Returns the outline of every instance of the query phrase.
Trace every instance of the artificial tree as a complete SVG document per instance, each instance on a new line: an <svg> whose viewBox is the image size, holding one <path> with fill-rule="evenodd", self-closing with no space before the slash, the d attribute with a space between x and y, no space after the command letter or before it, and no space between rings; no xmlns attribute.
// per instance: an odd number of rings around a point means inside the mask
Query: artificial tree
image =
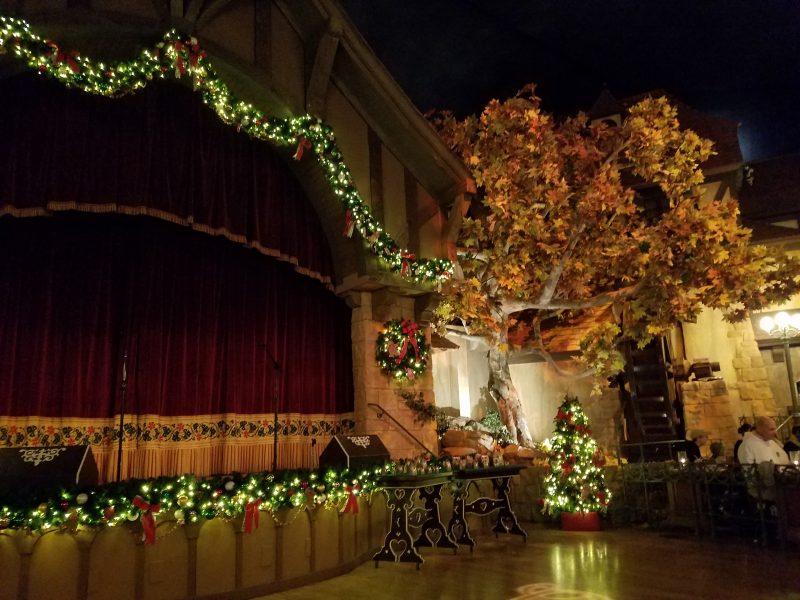
<svg viewBox="0 0 800 600"><path fill-rule="evenodd" d="M555 421L555 429L550 439L550 454L547 474L543 485L545 493L543 504L544 511L555 518L563 513L592 513L605 512L611 495L606 485L602 469L605 459L591 433L590 423L577 397L566 395L556 414Z"/></svg>
<svg viewBox="0 0 800 600"><path fill-rule="evenodd" d="M519 347L536 352L560 371L564 371L550 356L541 330L548 326L563 326L594 311L603 311L609 318L597 319L581 338L581 374L594 374L598 383L623 369L620 341L629 340L643 345L681 321L693 321L704 306L722 309L729 320L742 320L748 311L784 301L799 290L800 263L774 247L751 245L750 230L740 226L736 201L703 197L701 163L713 154L712 143L679 126L676 109L664 98L646 98L630 107L620 125L590 120L585 113L559 121L542 110L532 84L507 101L491 101L480 116L459 120L447 112L433 116L433 123L446 143L464 160L479 186L478 199L462 223L455 277L445 285L437 313L441 324L461 323L468 334L488 338L490 379L487 385L514 440L528 446L532 442L524 412L509 372L509 351ZM639 191L647 187L660 193L664 209L657 214L644 214Z"/></svg>

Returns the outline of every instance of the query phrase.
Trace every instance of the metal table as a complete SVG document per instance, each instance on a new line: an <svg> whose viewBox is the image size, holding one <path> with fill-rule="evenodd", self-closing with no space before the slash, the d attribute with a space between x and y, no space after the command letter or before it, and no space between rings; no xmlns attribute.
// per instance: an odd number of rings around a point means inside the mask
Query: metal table
<svg viewBox="0 0 800 600"><path fill-rule="evenodd" d="M457 544L470 546L471 552L476 544L470 534L466 514L488 515L498 510L497 520L492 530L497 534L504 533L522 536L527 542L527 534L521 527L511 507L508 495L511 477L518 475L525 466L517 465L504 465L504 466L476 469L460 470L454 472L452 489L454 498L453 515L446 530ZM495 494L494 498L479 497L468 503L469 489L477 480L490 480Z"/></svg>
<svg viewBox="0 0 800 600"><path fill-rule="evenodd" d="M450 538L440 518L438 504L441 498L441 487L454 475L449 472L419 475L399 475L383 477L376 482L386 494L387 504L391 511L390 527L382 547L373 557L376 568L379 561L402 562L416 563L418 569L424 560L416 548L435 545L427 534L437 530L440 534L435 546L458 548ZM414 495L420 490L420 498L424 501L427 518L421 525L421 531L417 541L413 539L408 527L409 512L414 508Z"/></svg>

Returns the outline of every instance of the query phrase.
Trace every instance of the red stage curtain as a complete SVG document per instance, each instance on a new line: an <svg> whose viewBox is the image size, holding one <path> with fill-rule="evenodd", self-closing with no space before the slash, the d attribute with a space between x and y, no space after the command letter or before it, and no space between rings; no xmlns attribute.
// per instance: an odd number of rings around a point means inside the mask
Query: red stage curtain
<svg viewBox="0 0 800 600"><path fill-rule="evenodd" d="M258 414L272 412L273 369L267 351L279 362L280 413L333 414L353 411L350 311L345 304L315 280L295 273L289 266L223 240L143 217L65 215L40 219L0 218L0 251L4 267L0 272L0 415L107 417L118 413L123 353L128 352L128 411L135 414L174 415Z"/></svg>
<svg viewBox="0 0 800 600"><path fill-rule="evenodd" d="M0 82L0 212L20 216L42 215L59 210L145 214L234 240L296 266L297 270L329 284L333 278L332 263L324 234L315 211L285 163L292 150L278 150L266 142L254 140L223 123L191 90L176 84L156 83L133 95L115 99L93 96L38 76L25 74Z"/></svg>

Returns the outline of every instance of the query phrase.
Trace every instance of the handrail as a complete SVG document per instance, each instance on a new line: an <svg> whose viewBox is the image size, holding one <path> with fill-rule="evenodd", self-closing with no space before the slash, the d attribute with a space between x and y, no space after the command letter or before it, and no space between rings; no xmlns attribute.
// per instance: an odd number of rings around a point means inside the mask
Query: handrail
<svg viewBox="0 0 800 600"><path fill-rule="evenodd" d="M368 406L374 408L378 414L378 418L382 418L384 415L388 417L404 432L429 454L434 455L436 454L425 446L426 445L422 442L404 426L383 407L376 403L367 403Z"/></svg>
<svg viewBox="0 0 800 600"><path fill-rule="evenodd" d="M776 431L780 431L786 424L794 420L795 415L790 414L786 419L777 426Z"/></svg>

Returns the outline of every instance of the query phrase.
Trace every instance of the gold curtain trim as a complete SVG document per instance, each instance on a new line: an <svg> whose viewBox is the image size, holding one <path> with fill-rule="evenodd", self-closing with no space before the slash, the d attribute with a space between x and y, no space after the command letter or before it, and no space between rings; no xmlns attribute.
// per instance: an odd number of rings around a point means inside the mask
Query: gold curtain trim
<svg viewBox="0 0 800 600"><path fill-rule="evenodd" d="M297 257L285 254L276 249L266 247L254 240L249 240L246 236L234 233L225 228L216 228L196 222L192 216L186 218L158 209L142 206L135 206L119 205L114 203L102 204L91 204L71 202L48 202L45 207L18 208L10 205L3 205L0 209L0 217L7 215L20 218L50 216L55 212L72 211L91 213L111 213L138 216L144 215L186 227L213 236L221 236L233 242L255 250L262 254L292 265L294 270L299 273L317 280L324 284L330 290L334 290L330 277L323 275L317 271L300 266Z"/></svg>
<svg viewBox="0 0 800 600"><path fill-rule="evenodd" d="M253 472L271 469L273 462L273 414L243 414L242 413L167 417L156 415L126 415L122 452L122 478L144 478L191 473L201 476L233 472ZM89 444L97 464L101 482L116 480L119 415L108 418L86 418L23 416L0 416L0 446L12 447L51 446ZM320 453L335 434L352 434L354 413L305 415L298 413L280 413L279 419L277 468L317 468ZM172 435L177 430L181 435Z"/></svg>

